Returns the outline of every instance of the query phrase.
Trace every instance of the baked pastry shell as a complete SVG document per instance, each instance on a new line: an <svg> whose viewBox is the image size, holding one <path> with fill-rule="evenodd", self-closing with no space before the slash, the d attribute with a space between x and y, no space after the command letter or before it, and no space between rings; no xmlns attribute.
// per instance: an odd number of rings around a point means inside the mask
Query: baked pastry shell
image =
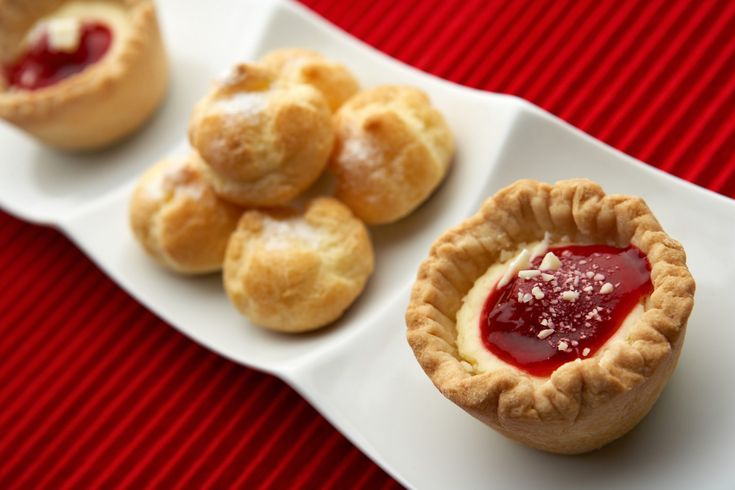
<svg viewBox="0 0 735 490"><path fill-rule="evenodd" d="M695 283L686 266L686 257L682 246L667 235L641 198L621 195L606 195L600 186L588 180L573 179L551 185L525 179L503 189L484 203L478 213L442 235L432 246L429 256L420 267L406 315L408 340L421 366L439 390L448 398L473 416L507 436L535 448L563 454L583 453L600 447L626 433L646 415L660 394L677 363L693 303ZM502 250L517 250L519 244L541 240L546 232L558 241L563 237L574 243L603 243L622 247L633 244L645 253L650 263L653 287L643 315L632 327L626 338L608 344L594 356L562 365L547 378L534 377L512 366L476 373L460 358L456 343L456 315L466 294L478 278L498 260Z"/></svg>
<svg viewBox="0 0 735 490"><path fill-rule="evenodd" d="M43 89L35 90L5 90L0 80L0 116L46 144L63 150L93 150L109 145L129 135L146 121L160 104L167 90L169 75L168 64L152 0L117 0L129 15L129 28L122 47L81 72ZM14 56L19 42L36 21L65 3L61 0L32 1L0 0L0 49L3 59Z"/></svg>

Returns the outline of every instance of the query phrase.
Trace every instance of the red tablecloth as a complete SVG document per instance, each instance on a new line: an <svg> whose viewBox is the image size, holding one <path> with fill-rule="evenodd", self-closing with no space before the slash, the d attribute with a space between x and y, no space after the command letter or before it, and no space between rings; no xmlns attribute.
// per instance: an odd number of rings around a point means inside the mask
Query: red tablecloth
<svg viewBox="0 0 735 490"><path fill-rule="evenodd" d="M341 436L309 405L281 381L231 363L188 340L133 301L57 231L24 223L0 212L0 488L112 487L284 487L357 488L396 487L396 483ZM735 0L529 0L525 1L367 0L362 1L306 0L306 4L324 17L390 55L439 76L474 87L522 96L621 150L662 169L733 198L735 192Z"/></svg>

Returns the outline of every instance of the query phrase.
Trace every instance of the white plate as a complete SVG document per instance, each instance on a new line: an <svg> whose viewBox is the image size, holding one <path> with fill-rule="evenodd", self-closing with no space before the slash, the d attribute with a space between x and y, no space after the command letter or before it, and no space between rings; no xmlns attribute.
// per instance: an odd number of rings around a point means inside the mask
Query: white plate
<svg viewBox="0 0 735 490"><path fill-rule="evenodd" d="M272 373L288 381L363 451L407 486L438 489L455 488L731 488L735 481L735 415L731 373L735 372L732 286L735 275L735 202L667 175L619 153L522 100L468 89L434 78L399 63L363 45L298 5L273 1L268 3L218 2L217 9L195 0L161 2L161 13L174 68L174 87L165 108L141 135L104 153L81 157L58 154L42 148L10 128L0 126L0 203L5 210L26 219L59 226L101 267L133 296L192 339L237 362ZM168 150L183 151L186 122L192 104L205 92L208 81L233 63L281 46L309 46L349 65L366 86L382 83L405 83L422 87L447 117L458 139L457 161L446 183L418 212L396 225L373 228L379 266L365 294L335 326L307 336L284 336L250 326L228 303L217 276L188 280L163 271L146 258L134 242L127 227L127 200L134 177ZM696 305L678 370L652 413L631 434L599 451L582 457L561 457L530 450L502 438L445 400L422 373L405 341L403 316L414 274L431 243L442 231L472 213L489 194L519 178L529 177L547 181L584 176L600 182L607 191L642 195L671 235L684 243L698 288Z"/></svg>

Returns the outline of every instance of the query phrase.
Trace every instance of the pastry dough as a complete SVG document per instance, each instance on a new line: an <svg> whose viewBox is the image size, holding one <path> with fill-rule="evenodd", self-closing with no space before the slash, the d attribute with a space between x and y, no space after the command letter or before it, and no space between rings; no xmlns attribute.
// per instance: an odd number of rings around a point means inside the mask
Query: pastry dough
<svg viewBox="0 0 735 490"><path fill-rule="evenodd" d="M152 115L163 99L168 83L168 67L152 0L0 0L0 63L5 64L16 58L25 47L25 39L40 20L68 18L102 22L112 30L112 45L102 59L82 71L45 88L32 91L12 88L3 80L0 84L0 116L47 144L62 149L77 150L96 149L110 144L130 134Z"/></svg>
<svg viewBox="0 0 735 490"><path fill-rule="evenodd" d="M326 99L332 111L337 110L342 104L359 90L359 83L351 73L344 65L328 59L314 51L301 48L284 48L269 52L261 58L260 63L277 72L280 77L296 82L309 84L321 92Z"/></svg>
<svg viewBox="0 0 735 490"><path fill-rule="evenodd" d="M140 179L133 193L130 205L130 221L134 235L149 255L165 266L177 272L190 274L212 272L221 269L227 242L243 212L241 208L218 197L203 178L198 155L192 154L187 157L161 161L149 169Z"/></svg>
<svg viewBox="0 0 735 490"><path fill-rule="evenodd" d="M378 224L394 222L410 213L430 195L446 175L454 149L453 137L441 114L431 106L428 97L418 89L402 86L380 86L360 93L344 104L335 115L337 139L330 166L337 179L336 196L351 208L355 214L369 224Z"/></svg>
<svg viewBox="0 0 735 490"><path fill-rule="evenodd" d="M229 242L224 267L224 283L226 291L235 306L254 323L266 328L287 332L298 332L316 329L332 322L342 315L362 291L374 267L373 248L366 228L343 204L332 198L322 197L309 202L303 215L291 209L252 210L244 214Z"/></svg>
<svg viewBox="0 0 735 490"><path fill-rule="evenodd" d="M240 64L195 107L190 123L189 134L191 143L207 164L206 176L218 194L231 201L246 206L273 206L287 203L311 185L322 173L333 145L334 134L329 107L321 93L309 85L277 79L275 72L259 65Z"/></svg>
<svg viewBox="0 0 735 490"><path fill-rule="evenodd" d="M660 394L676 365L684 338L687 320L692 309L695 284L686 266L685 254L680 244L668 237L641 198L618 195L606 195L596 183L580 179L557 182L554 186L525 179L507 187L485 202L479 212L438 239L420 268L406 316L409 342L421 366L443 394L469 413L505 435L533 447L557 453L572 454L593 450L625 434L646 415ZM523 244L541 240L548 232L553 242L592 243L624 247L632 243L645 254L651 266L652 292L645 302L644 312L621 334L613 336L595 356L563 364L547 377L532 376L506 363L478 369L460 356L457 346L456 316L466 296L478 279L491 267Z"/></svg>

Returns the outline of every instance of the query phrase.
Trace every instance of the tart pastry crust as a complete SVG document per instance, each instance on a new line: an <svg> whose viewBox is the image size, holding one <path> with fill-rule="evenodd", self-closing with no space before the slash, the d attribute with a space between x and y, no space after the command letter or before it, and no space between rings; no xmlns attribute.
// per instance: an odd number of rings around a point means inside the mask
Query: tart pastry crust
<svg viewBox="0 0 735 490"><path fill-rule="evenodd" d="M333 198L321 197L309 202L303 214L291 209L251 210L243 215L229 242L224 267L224 280L225 290L236 307L254 323L263 327L284 332L299 332L316 329L334 321L352 304L362 291L374 268L374 253L368 232L364 224L354 217L347 207Z"/></svg>
<svg viewBox="0 0 735 490"><path fill-rule="evenodd" d="M443 117L430 103L428 96L419 89L405 86L379 86L359 93L344 104L335 114L336 136L335 149L330 162L330 168L337 180L336 196L351 208L356 215L368 224L380 224L394 222L409 214L431 195L447 174L454 149L454 138Z"/></svg>
<svg viewBox="0 0 735 490"><path fill-rule="evenodd" d="M95 149L111 144L130 134L152 115L163 99L168 85L168 66L152 0L101 0L97 1L43 0L0 0L0 62L5 63L16 57L26 35L37 21L71 4L83 15L85 5L102 5L120 9L123 15L108 18L102 9L89 10L93 20L108 21L113 30L113 45L102 59L80 72L43 89L35 90L18 90L8 87L4 80L0 81L0 116L48 145L67 150L86 150Z"/></svg>
<svg viewBox="0 0 735 490"><path fill-rule="evenodd" d="M551 185L530 180L521 180L501 190L483 204L479 212L439 238L420 267L406 315L408 340L421 366L443 394L469 413L506 436L536 448L557 453L574 454L596 449L628 432L646 415L660 394L676 365L684 338L687 321L693 306L695 283L687 268L685 252L679 243L669 237L641 198L622 195L606 195L600 186L588 180L573 179ZM608 344L596 356L565 363L546 378L534 377L509 365L479 373L459 356L456 343L456 316L464 297L477 279L507 251L515 250L519 244L541 240L547 232L554 239L576 243L605 244L621 247L633 244L646 254L650 264L653 290L646 303L645 311L630 329L628 335Z"/></svg>
<svg viewBox="0 0 735 490"><path fill-rule="evenodd" d="M228 240L244 210L218 197L203 177L198 155L194 153L186 157L161 161L145 172L140 179L133 193L130 203L130 222L134 235L149 255L166 267L180 273L193 274L213 272L221 269Z"/></svg>
<svg viewBox="0 0 735 490"><path fill-rule="evenodd" d="M194 108L189 127L189 138L192 145L200 154L207 165L206 176L219 196L244 206L274 206L286 204L310 186L324 170L333 146L334 134L330 110L322 94L310 85L279 79L273 70L254 64L240 64L203 99Z"/></svg>

